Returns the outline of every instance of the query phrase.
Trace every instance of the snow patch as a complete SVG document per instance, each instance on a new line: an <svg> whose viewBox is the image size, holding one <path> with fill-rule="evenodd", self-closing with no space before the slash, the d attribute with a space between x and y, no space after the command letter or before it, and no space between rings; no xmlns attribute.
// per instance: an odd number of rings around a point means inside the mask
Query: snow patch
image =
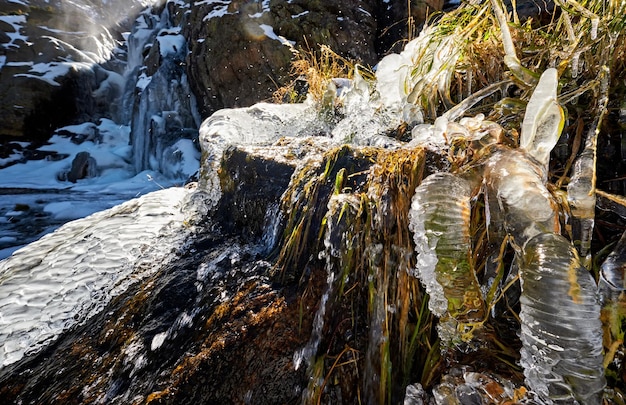
<svg viewBox="0 0 626 405"><path fill-rule="evenodd" d="M290 47L295 45L295 43L296 42L287 40L285 37L276 35L274 32L273 27L269 25L265 24L260 24L259 26L263 31L265 36L266 36L271 39L276 40L282 43L283 45L290 46Z"/></svg>

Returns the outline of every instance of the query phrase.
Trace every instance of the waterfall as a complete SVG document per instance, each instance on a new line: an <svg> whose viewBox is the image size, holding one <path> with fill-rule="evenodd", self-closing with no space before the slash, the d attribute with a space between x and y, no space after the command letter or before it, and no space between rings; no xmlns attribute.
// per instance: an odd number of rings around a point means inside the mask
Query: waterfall
<svg viewBox="0 0 626 405"><path fill-rule="evenodd" d="M174 24L169 7L164 7L160 13L156 13L154 9L147 9L139 15L128 38L128 60L125 74L127 83L122 100L121 120L130 123L131 129L130 137L134 169L138 173L144 170L155 170L175 178L183 178L190 175L184 164L179 144L185 140L192 141L197 135L197 130L201 121L193 94L190 89L184 65L188 46L179 26Z"/></svg>

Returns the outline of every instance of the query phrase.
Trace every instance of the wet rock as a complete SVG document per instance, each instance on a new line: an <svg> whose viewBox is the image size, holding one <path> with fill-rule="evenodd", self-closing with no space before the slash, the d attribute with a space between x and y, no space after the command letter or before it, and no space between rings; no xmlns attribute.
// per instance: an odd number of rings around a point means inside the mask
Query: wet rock
<svg viewBox="0 0 626 405"><path fill-rule="evenodd" d="M298 399L306 380L304 369L296 370L293 365L293 353L306 342L313 314L301 314L301 308L314 308L323 280L321 273L313 274L308 296L299 296L296 286L278 286L269 279L271 262L267 260L268 242L260 235L267 216L263 210L276 203L288 185L294 168L306 158L321 155L324 143L301 139L284 140L271 147L244 147L228 150L223 159L221 180L224 193L217 212L180 250L171 262L145 261L138 267L149 266L153 276L134 285L111 301L103 311L65 333L54 343L32 358L21 360L0 370L0 397L10 402L65 403L86 403L101 401L109 403L149 402L164 403L248 403L261 404L292 403ZM90 157L86 152L79 157Z"/></svg>

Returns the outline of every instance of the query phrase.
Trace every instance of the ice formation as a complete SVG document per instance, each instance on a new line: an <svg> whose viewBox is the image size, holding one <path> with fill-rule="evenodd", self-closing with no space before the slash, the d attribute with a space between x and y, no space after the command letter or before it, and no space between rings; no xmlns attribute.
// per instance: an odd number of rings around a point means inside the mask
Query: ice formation
<svg viewBox="0 0 626 405"><path fill-rule="evenodd" d="M545 403L599 403L605 383L602 364L602 329L600 323L600 307L593 278L581 264L573 247L560 233L560 226L557 203L546 185L550 153L559 138L564 122L563 112L556 98L558 79L557 71L549 68L542 76L527 106L519 148L514 150L500 145L485 150L486 155L479 164L470 170L468 178L480 177L486 201L486 219L492 244L499 245L508 234L518 256L522 286L521 317L522 362L528 387ZM484 315L485 303L470 260L471 248L469 233L470 201L474 196L471 185L458 175L437 173L425 179L415 192L410 215L410 228L414 235L417 256L416 275L426 287L430 297L429 305L432 312L440 317L439 334L444 343L472 335L463 334L472 323L477 324ZM479 119L461 121L461 125L449 121L445 115L436 119L433 125L418 125L413 130L413 145L423 145L443 151L451 149L456 137L467 141L485 138L488 126ZM573 183L570 187L573 209L581 217L595 205L588 183L592 178L593 159L584 159L584 153L576 167ZM455 328L450 328L448 316L460 322ZM470 321L463 327L463 318Z"/></svg>
<svg viewBox="0 0 626 405"><path fill-rule="evenodd" d="M545 172L532 160L522 152L518 150L503 150L495 153L489 160L485 169L484 179L490 220L487 226L492 227L504 226L507 233L513 236L513 240L517 247L521 249L527 240L538 234L559 231L559 224L552 196L544 184Z"/></svg>
<svg viewBox="0 0 626 405"><path fill-rule="evenodd" d="M415 248L417 255L416 273L418 278L423 282L430 297L429 306L430 310L439 317L448 314L454 321L460 323L454 329L471 331L472 325L481 321L485 314L484 301L471 262L470 223L470 209L471 187L468 181L449 173L436 173L426 178L416 189L409 214L410 222L409 227L414 234ZM440 331L440 337L445 341L451 341L456 334Z"/></svg>
<svg viewBox="0 0 626 405"><path fill-rule="evenodd" d="M557 100L558 74L555 68L550 68L543 73L528 103L521 128L520 147L541 164L543 168L547 169L551 152L559 138L564 124L564 113Z"/></svg>
<svg viewBox="0 0 626 405"><path fill-rule="evenodd" d="M191 191L175 187L148 194L115 207L69 223L15 253L0 263L0 367L13 363L25 355L36 351L75 323L83 321L100 311L110 299L123 291L131 284L148 275L153 268L152 263L167 261L181 244L187 233L184 223L185 217L180 207L183 200Z"/></svg>
<svg viewBox="0 0 626 405"><path fill-rule="evenodd" d="M532 238L525 246L520 271L522 289L520 318L522 322L520 335L522 340L521 361L528 386L532 388L544 403L561 403L600 404L605 384L602 349L602 330L599 316L600 311L595 282L591 274L582 266L572 245L563 237L557 234L545 233Z"/></svg>

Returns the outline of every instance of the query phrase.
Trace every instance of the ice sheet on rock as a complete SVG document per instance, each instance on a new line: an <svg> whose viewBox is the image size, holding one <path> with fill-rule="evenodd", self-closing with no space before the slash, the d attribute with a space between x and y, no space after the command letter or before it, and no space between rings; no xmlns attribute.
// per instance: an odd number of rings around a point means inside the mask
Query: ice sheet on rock
<svg viewBox="0 0 626 405"><path fill-rule="evenodd" d="M597 298L595 281L592 276L580 263L573 247L563 236L547 233L533 237L524 247L522 263L520 270L522 291L520 312L522 349L520 362L523 367L527 386L538 394L544 404L561 403L600 404L605 383L602 350L602 330L600 320L600 306Z"/></svg>
<svg viewBox="0 0 626 405"><path fill-rule="evenodd" d="M181 200L191 192L181 188L171 188L148 194L115 207L66 224L56 231L21 249L0 263L0 367L12 363L20 359L24 354L36 351L47 341L53 340L60 333L75 323L83 321L101 310L111 298L123 291L132 283L151 273L158 267L153 264L167 261L181 244L187 232L184 223L184 216L180 209Z"/></svg>
<svg viewBox="0 0 626 405"><path fill-rule="evenodd" d="M281 104L259 103L247 108L229 109L219 110L202 123L200 130L200 140L202 144L203 150L222 149L228 145L250 144L255 145L269 144L284 136L297 136L307 123L311 123L317 118L316 113L312 105L304 103L300 104Z"/></svg>
<svg viewBox="0 0 626 405"><path fill-rule="evenodd" d="M210 193L212 198L219 197L219 181L216 174L223 152L228 146L237 145L269 145L282 137L297 136L306 128L318 126L317 113L313 105L307 103L299 104L278 104L260 103L248 108L227 109L219 110L203 122L199 131L200 144L203 154L199 183L200 188Z"/></svg>

